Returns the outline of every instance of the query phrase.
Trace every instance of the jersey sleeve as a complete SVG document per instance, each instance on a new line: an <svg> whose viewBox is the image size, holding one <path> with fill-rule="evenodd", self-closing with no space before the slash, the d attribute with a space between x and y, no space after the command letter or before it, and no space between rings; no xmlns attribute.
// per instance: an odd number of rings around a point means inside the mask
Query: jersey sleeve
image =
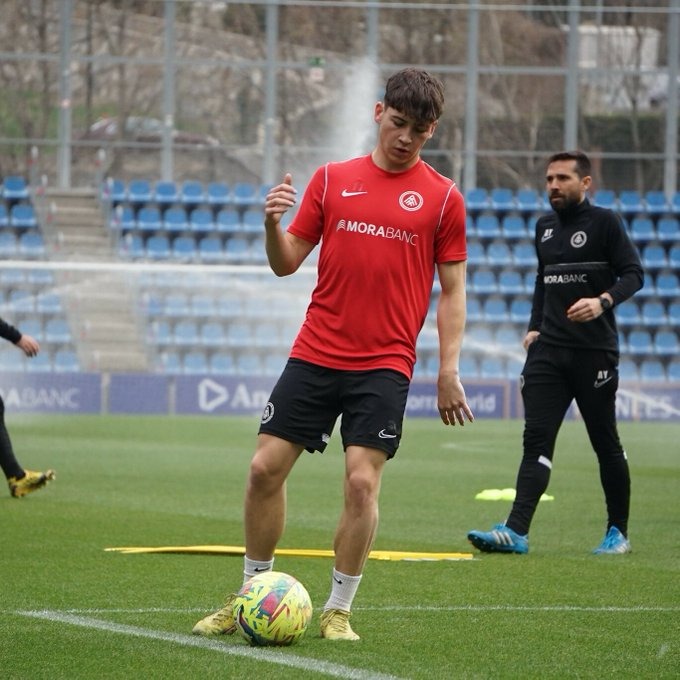
<svg viewBox="0 0 680 680"><path fill-rule="evenodd" d="M446 262L467 260L466 237L466 218L464 201L462 195L453 184L444 204L440 225L435 238L435 263L440 264Z"/></svg>

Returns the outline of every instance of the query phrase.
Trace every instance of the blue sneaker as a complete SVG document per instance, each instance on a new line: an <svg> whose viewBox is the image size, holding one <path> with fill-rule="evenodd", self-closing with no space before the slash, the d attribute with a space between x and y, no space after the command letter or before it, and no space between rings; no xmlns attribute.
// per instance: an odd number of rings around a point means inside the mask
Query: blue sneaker
<svg viewBox="0 0 680 680"><path fill-rule="evenodd" d="M503 524L496 524L490 532L474 531L469 532L467 536L469 541L479 550L485 552L495 552L525 554L528 553L529 548L528 543L528 535L520 535Z"/></svg>
<svg viewBox="0 0 680 680"><path fill-rule="evenodd" d="M630 553L632 550L630 543L617 527L612 526L609 529L602 542L593 552L595 554L623 554Z"/></svg>

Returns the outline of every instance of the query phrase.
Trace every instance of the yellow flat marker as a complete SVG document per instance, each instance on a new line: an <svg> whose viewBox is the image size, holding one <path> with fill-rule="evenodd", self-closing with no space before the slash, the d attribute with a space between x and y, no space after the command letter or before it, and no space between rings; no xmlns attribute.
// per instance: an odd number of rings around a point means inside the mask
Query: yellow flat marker
<svg viewBox="0 0 680 680"><path fill-rule="evenodd" d="M245 548L241 546L197 545L195 546L169 546L147 547L115 547L105 548L105 551L116 552L123 554L207 554L224 555L245 555ZM369 553L369 559L392 561L457 561L473 559L473 553L425 552L393 551L387 550L374 550ZM280 556L307 557L334 557L334 552L330 550L314 549L290 549L282 548L275 551L275 555Z"/></svg>

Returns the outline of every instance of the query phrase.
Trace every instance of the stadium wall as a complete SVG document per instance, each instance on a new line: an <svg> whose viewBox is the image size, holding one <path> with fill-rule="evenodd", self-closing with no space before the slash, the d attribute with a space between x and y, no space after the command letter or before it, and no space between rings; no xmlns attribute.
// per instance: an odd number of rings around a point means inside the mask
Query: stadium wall
<svg viewBox="0 0 680 680"><path fill-rule="evenodd" d="M0 375L0 393L5 403L7 413L158 415L201 415L212 416L247 415L258 416L265 406L275 379L270 377L228 376L172 376L137 374L81 373L53 373L37 374L8 372ZM620 420L651 421L680 421L680 386L623 383L619 390L617 402L617 413ZM517 381L489 380L465 382L466 394L476 418L522 418L522 405ZM412 383L407 405L407 417L439 417L436 405L436 384L431 381L416 380ZM579 418L577 408L571 407L569 418Z"/></svg>

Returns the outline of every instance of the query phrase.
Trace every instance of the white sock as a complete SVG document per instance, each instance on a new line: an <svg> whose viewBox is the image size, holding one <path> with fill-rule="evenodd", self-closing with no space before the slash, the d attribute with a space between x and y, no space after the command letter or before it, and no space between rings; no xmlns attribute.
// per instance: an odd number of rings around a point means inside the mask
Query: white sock
<svg viewBox="0 0 680 680"><path fill-rule="evenodd" d="M273 559L266 561L253 560L244 555L244 562L243 581L244 583L255 575L263 572L272 571L274 562L274 557Z"/></svg>
<svg viewBox="0 0 680 680"><path fill-rule="evenodd" d="M345 611L350 611L354 597L357 591L362 575L352 576L341 573L334 568L332 575L332 587L330 596L324 607L324 611L331 609L339 609Z"/></svg>

